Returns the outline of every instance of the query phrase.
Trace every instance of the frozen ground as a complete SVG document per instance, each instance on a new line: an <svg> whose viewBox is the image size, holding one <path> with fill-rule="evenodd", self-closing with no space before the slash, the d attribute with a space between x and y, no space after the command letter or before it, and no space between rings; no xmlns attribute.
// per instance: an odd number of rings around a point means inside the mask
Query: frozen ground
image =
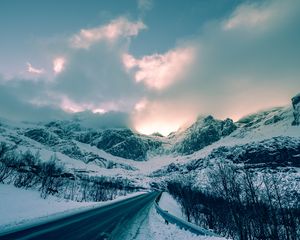
<svg viewBox="0 0 300 240"><path fill-rule="evenodd" d="M134 221L129 230L120 237L120 239L124 240L150 240L148 239L155 240L204 240L225 240L225 238L213 237L203 236L199 236L188 231L180 228L173 224L166 224L164 219L156 212L154 205L148 211L144 211L142 215ZM179 204L167 193L163 193L160 202L160 207L169 211L169 213L173 214L176 216L184 219L184 218L181 212Z"/></svg>
<svg viewBox="0 0 300 240"><path fill-rule="evenodd" d="M15 187L11 185L0 184L0 231L5 231L10 229L16 227L20 226L24 224L28 225L35 224L39 222L48 221L67 214L72 214L76 211L81 211L86 209L100 206L105 205L131 197L143 193L138 193L130 194L126 196L117 198L117 199L110 201L98 203L94 202L79 202L69 201L50 196L46 199L42 199L37 191L31 190L26 190Z"/></svg>
<svg viewBox="0 0 300 240"><path fill-rule="evenodd" d="M197 236L197 235L185 230L178 228L176 225L170 224L167 225L162 217L158 214L153 206L150 210L148 217L140 228L137 235L135 237L130 239L143 240L150 240L148 239L155 240L197 240L225 240L225 238L212 237L202 236Z"/></svg>
<svg viewBox="0 0 300 240"><path fill-rule="evenodd" d="M171 214L175 216L184 220L186 220L186 218L183 213L182 213L180 204L168 193L164 192L161 197L160 202L159 200L159 205L162 209L167 211Z"/></svg>

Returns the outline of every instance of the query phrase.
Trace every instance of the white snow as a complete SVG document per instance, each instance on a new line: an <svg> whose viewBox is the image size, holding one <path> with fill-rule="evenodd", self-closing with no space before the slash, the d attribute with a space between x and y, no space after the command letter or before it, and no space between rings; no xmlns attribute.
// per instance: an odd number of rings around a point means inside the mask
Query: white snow
<svg viewBox="0 0 300 240"><path fill-rule="evenodd" d="M175 216L184 220L186 220L186 218L181 209L181 207L179 203L168 193L167 192L163 192L161 198L159 202L159 206L164 210L168 211L171 214Z"/></svg>
<svg viewBox="0 0 300 240"><path fill-rule="evenodd" d="M92 208L102 206L126 199L144 193L141 192L129 194L107 202L78 202L70 201L52 196L50 196L46 199L42 199L37 191L33 190L28 190L17 188L11 185L0 184L0 231L8 231L8 230L25 224L32 225L40 222L49 221L67 214L72 214L76 212L87 210L88 208Z"/></svg>
<svg viewBox="0 0 300 240"><path fill-rule="evenodd" d="M171 224L166 224L164 220L156 211L154 207L153 206L150 210L148 217L144 223L140 228L139 233L134 239L139 240L150 240L148 239L155 240L198 240L223 240L226 238L213 237L203 236L199 236L188 231L181 229L175 225Z"/></svg>
<svg viewBox="0 0 300 240"><path fill-rule="evenodd" d="M296 126L291 126L293 116L291 107L282 108L271 110L258 114L256 118L264 114L263 120L259 121L249 128L244 127L245 124L238 124L241 126L229 136L225 137L214 143L190 155L184 156L176 156L176 154L167 154L152 156L150 154L148 161L136 161L114 156L88 144L73 141L80 149L82 152L93 153L103 158L116 163L129 165L137 169L137 171L128 170L120 168L107 169L99 166L94 162L86 164L82 161L71 158L37 142L19 133L20 129L33 128L41 125L30 123L17 123L0 120L2 124L1 128L4 132L0 133L0 141L12 142L12 136L22 140L22 144L19 144L18 149L24 151L29 148L34 152L39 150L43 159L48 160L52 154L56 154L59 159L64 163L67 168L85 171L92 175L117 176L123 176L131 179L135 179L140 184L147 187L147 181L151 181L146 176L157 170L172 163L185 163L190 160L202 158L206 157L212 150L221 146L231 146L249 143L249 142L258 141L278 136L283 136L300 137L300 128ZM164 138L165 145L171 145L178 141L182 132L173 138ZM266 120L273 118L275 116L281 116L283 120L267 125L264 124ZM138 178L146 179L145 183Z"/></svg>
<svg viewBox="0 0 300 240"><path fill-rule="evenodd" d="M101 203L89 202L91 203L82 203L64 200L51 196L46 199L42 199L37 191L20 189L10 185L0 184L0 231L8 231L14 228L33 225L43 222L53 220L62 216L85 210L89 208L93 208L113 203L142 193L136 193L110 201ZM225 238L210 237L202 236L198 236L188 231L180 229L176 225L170 224L166 225L163 218L157 213L153 206L142 225L137 227L139 227L138 235L134 239L141 240L174 240L178 239L183 240L187 239L192 240L221 240ZM167 194L163 198L165 202L172 202Z"/></svg>
<svg viewBox="0 0 300 240"><path fill-rule="evenodd" d="M149 174L154 171L159 169L164 166L177 161L177 158L172 155L161 155L152 157L147 161L136 161L115 156L112 155L104 151L99 149L95 146L91 146L91 145L75 141L77 145L82 151L91 152L98 155L99 156L111 161L118 163L126 164L134 167L138 169L139 170L138 172L134 172L130 171L133 175L138 175L141 173L146 175ZM120 169L115 169L115 170L116 171L122 172L121 171L125 172L129 172L128 171ZM104 171L108 171L105 168ZM110 169L109 171L113 170L114 169Z"/></svg>
<svg viewBox="0 0 300 240"><path fill-rule="evenodd" d="M281 136L300 137L300 127L291 125L293 118L292 110L290 107L286 107L275 111L271 111L265 116L263 120L255 124L247 130L244 126L239 128L230 135L225 137L214 143L190 155L184 156L162 156L162 162L159 163L160 168L173 162L176 163L185 163L191 160L197 159L204 158L210 154L212 150L222 146L229 146L241 145L253 142L257 142L275 137ZM276 115L280 115L284 118L280 121L267 125L264 124L265 120L270 119ZM149 161L153 161L151 158Z"/></svg>

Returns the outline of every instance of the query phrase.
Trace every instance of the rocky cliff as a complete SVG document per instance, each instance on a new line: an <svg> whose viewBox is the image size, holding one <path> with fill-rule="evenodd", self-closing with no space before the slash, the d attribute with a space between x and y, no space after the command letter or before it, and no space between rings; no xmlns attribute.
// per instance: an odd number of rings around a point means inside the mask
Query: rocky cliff
<svg viewBox="0 0 300 240"><path fill-rule="evenodd" d="M293 110L294 120L292 124L293 125L300 125L300 93L298 94L292 98L292 103L294 111Z"/></svg>
<svg viewBox="0 0 300 240"><path fill-rule="evenodd" d="M196 122L192 125L184 132L183 137L176 142L172 150L181 154L190 154L195 152L211 144L232 133L237 127L230 118L223 121L215 119L211 116L205 117L199 117Z"/></svg>

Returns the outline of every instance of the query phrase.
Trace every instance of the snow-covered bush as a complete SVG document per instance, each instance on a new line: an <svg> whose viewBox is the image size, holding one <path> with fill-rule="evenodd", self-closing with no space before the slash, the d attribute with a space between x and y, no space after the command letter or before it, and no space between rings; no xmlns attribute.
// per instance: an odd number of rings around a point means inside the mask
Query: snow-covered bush
<svg viewBox="0 0 300 240"><path fill-rule="evenodd" d="M67 171L62 163L60 163L55 154L47 161L41 159L39 153L33 154L28 150L24 152L18 152L11 146L9 146L5 143L0 143L0 183L11 183L20 188L33 188L39 190L41 194L41 197L45 198L49 195L57 195L57 196L78 201L103 201L110 200L119 195L126 195L126 194L137 190L129 180L122 178L118 178L99 176L91 176L79 174L76 175Z"/></svg>
<svg viewBox="0 0 300 240"><path fill-rule="evenodd" d="M273 174L262 174L259 180L256 173L248 169L242 169L236 165L220 161L208 175L208 180L201 189L195 186L192 178L185 177L168 182L168 191L181 203L183 210L189 221L192 221L206 228L212 229L216 232L224 236L236 239L252 240L265 239L288 239L295 240L300 238L300 198L298 193L293 194L293 189L287 190L288 186L284 186L283 181Z"/></svg>

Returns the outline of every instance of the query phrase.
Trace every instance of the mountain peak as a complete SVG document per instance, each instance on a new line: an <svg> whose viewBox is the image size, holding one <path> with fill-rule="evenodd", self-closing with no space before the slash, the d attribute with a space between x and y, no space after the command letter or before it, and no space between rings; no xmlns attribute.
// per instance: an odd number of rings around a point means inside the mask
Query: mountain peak
<svg viewBox="0 0 300 240"><path fill-rule="evenodd" d="M294 109L293 113L294 117L294 122L293 120L292 125L300 125L300 93L299 93L291 99L292 101L293 109Z"/></svg>

